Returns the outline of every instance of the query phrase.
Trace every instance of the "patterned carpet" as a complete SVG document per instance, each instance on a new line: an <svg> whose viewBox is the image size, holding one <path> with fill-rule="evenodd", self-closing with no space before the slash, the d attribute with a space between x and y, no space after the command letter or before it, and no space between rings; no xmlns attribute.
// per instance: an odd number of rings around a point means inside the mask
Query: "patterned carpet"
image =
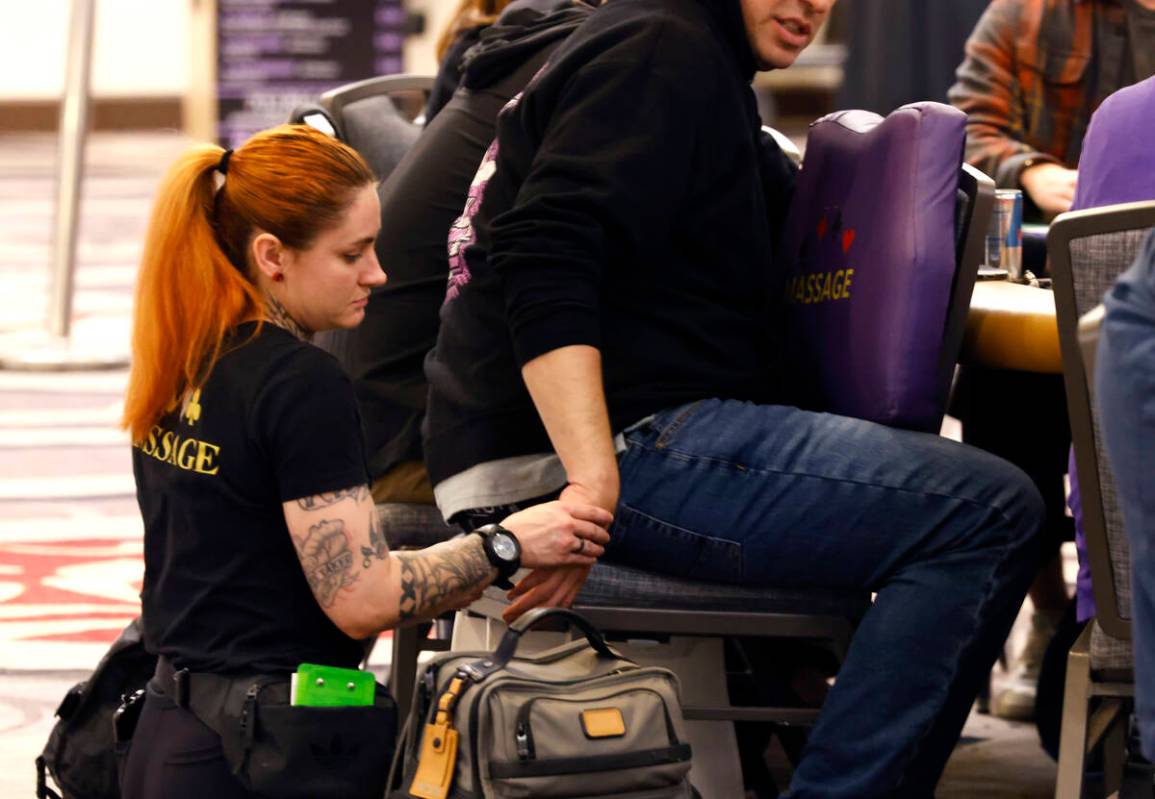
<svg viewBox="0 0 1155 799"><path fill-rule="evenodd" d="M141 527L134 499L127 439L116 427L126 370L59 373L0 370L0 670L81 669L91 666L123 626L138 612L142 570ZM72 338L76 345L121 358L127 353L133 282L149 205L161 170L185 143L179 135L99 135L90 140L79 230ZM10 136L0 139L0 357L17 358L44 347L53 238L56 154L54 137Z"/></svg>

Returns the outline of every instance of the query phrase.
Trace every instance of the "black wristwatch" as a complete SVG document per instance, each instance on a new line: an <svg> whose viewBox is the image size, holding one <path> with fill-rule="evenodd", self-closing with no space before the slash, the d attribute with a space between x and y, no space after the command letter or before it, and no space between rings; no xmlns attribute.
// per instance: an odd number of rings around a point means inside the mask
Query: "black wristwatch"
<svg viewBox="0 0 1155 799"><path fill-rule="evenodd" d="M492 584L500 588L507 589L514 587L509 578L520 569L521 555L521 545L514 534L497 524L488 524L470 531L482 537L484 553L491 564L497 569L498 575Z"/></svg>

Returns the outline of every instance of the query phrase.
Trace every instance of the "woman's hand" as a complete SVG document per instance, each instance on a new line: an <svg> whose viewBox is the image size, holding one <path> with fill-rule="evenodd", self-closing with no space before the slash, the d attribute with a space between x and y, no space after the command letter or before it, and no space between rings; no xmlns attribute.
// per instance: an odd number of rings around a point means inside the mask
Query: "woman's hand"
<svg viewBox="0 0 1155 799"><path fill-rule="evenodd" d="M562 566L592 566L604 551L604 546L609 540L608 528L613 518L608 511L588 503L562 500L540 504L510 515L501 524L516 536L521 546L521 563L523 567L534 569Z"/></svg>
<svg viewBox="0 0 1155 799"><path fill-rule="evenodd" d="M538 607L570 607L577 596L590 572L590 566L572 566L549 569L534 570L514 586L506 595L513 601L503 613L503 619L508 625L529 610Z"/></svg>

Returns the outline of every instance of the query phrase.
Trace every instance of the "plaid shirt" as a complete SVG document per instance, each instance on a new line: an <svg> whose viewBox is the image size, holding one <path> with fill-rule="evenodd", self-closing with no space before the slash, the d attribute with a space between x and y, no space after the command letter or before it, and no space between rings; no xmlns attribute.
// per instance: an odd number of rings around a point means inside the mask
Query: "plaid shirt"
<svg viewBox="0 0 1155 799"><path fill-rule="evenodd" d="M1117 65L1126 54L1124 45L1119 53L1099 54L1097 46L1103 31L1124 31L1127 13L1118 0L993 0L966 44L966 58L957 73L957 81L949 93L950 102L968 115L966 160L993 177L999 187L1018 188L1021 171L1033 162L1050 161L1076 167L1082 142L1092 112L1106 95L1121 87L1119 78L1102 80L1105 70L1097 57L1109 55Z"/></svg>

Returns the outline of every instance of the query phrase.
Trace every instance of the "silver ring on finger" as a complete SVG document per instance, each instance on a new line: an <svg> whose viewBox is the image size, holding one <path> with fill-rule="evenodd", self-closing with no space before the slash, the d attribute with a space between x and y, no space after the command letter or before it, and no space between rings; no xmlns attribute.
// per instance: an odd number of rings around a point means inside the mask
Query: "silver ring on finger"
<svg viewBox="0 0 1155 799"><path fill-rule="evenodd" d="M584 554L586 540L578 537L578 547L572 551L575 554L580 555Z"/></svg>

